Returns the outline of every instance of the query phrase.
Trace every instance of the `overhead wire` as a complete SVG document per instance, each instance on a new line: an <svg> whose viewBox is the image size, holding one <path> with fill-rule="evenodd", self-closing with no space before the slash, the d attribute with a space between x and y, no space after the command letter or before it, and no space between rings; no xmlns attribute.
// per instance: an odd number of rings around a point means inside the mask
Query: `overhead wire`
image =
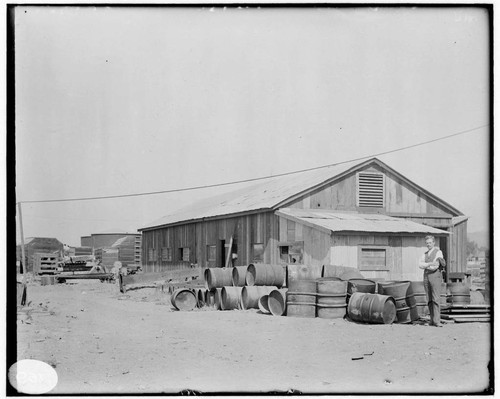
<svg viewBox="0 0 500 399"><path fill-rule="evenodd" d="M75 198L36 200L30 200L20 201L17 203L47 203L62 202L85 201L134 197L154 195L188 191L225 186L236 184L263 180L317 170L352 162L358 161L401 151L429 144L454 137L484 128L489 126L489 124L479 126L434 139L402 147L369 155L330 164L288 172L267 176L239 180L228 182L211 184L182 188L149 192L125 194Z"/></svg>

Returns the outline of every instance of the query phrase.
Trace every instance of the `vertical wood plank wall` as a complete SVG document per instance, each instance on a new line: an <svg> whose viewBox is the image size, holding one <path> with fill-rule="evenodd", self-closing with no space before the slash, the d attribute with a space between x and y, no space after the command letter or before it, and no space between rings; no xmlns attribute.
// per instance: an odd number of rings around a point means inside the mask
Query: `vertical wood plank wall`
<svg viewBox="0 0 500 399"><path fill-rule="evenodd" d="M422 273L418 266L418 259L426 251L424 237L407 237L376 235L333 235L331 241L331 253L330 264L359 268L359 262L358 245L380 245L387 246L387 271L362 271L363 275L368 278L379 278L403 280L420 280L422 277Z"/></svg>
<svg viewBox="0 0 500 399"><path fill-rule="evenodd" d="M389 212L444 215L452 216L448 211L439 206L434 200L413 188L397 177L378 167L369 166L359 171L374 172L385 173L385 193L386 203L384 211ZM317 209L358 210L356 202L356 171L343 179L335 182L288 204L286 206L291 208L308 209Z"/></svg>
<svg viewBox="0 0 500 399"><path fill-rule="evenodd" d="M247 265L252 262L252 244L263 243L265 247L263 263L276 263L279 258L277 243L279 233L278 218L272 211L255 214L216 220L198 222L147 231L143 231L143 240L142 253L143 265L150 266L157 266L163 270L174 267L175 263L179 261L179 249L185 247L191 248L190 262L195 263L202 267L219 267L223 263L221 245L221 240L225 240L225 245L229 244L231 237L236 241L238 258L233 262L237 266ZM217 261L208 262L207 258L207 245L215 245L217 249ZM161 248L171 248L173 256L172 262L166 262L161 259ZM148 254L151 247L157 250L157 258L156 262L149 260Z"/></svg>

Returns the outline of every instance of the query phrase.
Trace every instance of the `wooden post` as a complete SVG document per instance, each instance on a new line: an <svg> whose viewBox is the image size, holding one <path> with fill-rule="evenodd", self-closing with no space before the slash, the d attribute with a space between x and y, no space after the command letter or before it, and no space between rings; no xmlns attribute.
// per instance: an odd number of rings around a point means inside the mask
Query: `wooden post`
<svg viewBox="0 0 500 399"><path fill-rule="evenodd" d="M233 237L234 236L231 236L229 245L228 252L226 258L225 267L228 267L230 261L232 256Z"/></svg>

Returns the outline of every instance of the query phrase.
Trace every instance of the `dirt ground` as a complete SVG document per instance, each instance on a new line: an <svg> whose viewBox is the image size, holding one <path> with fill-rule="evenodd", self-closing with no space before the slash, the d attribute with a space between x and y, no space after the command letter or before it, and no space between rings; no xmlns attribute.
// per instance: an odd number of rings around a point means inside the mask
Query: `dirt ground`
<svg viewBox="0 0 500 399"><path fill-rule="evenodd" d="M59 382L51 394L120 393L176 393L187 389L206 393L223 392L242 392L299 391L305 393L457 393L481 392L489 386L490 323L450 323L441 328L418 325L362 325L343 320L306 319L265 315L256 310L219 311L202 309L190 312L173 311L167 295L156 294L154 289L142 289L121 294L115 284L81 280L65 284L42 286L35 282L28 286L28 306L18 312L17 331L18 359L35 359L44 361L56 368Z"/></svg>

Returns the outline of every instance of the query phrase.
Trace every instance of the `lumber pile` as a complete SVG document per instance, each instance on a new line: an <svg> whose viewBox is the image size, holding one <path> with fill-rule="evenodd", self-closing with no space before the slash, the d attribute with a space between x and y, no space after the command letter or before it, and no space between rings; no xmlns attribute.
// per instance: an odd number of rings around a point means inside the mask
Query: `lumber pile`
<svg viewBox="0 0 500 399"><path fill-rule="evenodd" d="M446 309L441 309L441 318L445 320L452 320L457 323L470 322L490 322L490 305L483 304L479 305L457 305L455 304L450 307Z"/></svg>

